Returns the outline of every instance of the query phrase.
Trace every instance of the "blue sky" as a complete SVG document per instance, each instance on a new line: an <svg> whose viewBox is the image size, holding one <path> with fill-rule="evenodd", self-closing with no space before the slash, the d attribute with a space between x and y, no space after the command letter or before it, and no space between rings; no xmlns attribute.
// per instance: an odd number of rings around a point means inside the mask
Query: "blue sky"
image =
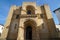
<svg viewBox="0 0 60 40"><path fill-rule="evenodd" d="M59 24L58 20L55 13L53 13L54 10L60 7L60 0L29 0L30 1L26 0L0 0L0 24L4 24L6 20L8 14L11 6L14 5L21 6L23 2L27 1L28 2L34 2L34 1L38 4L37 5L41 6L39 5L48 4L50 7L50 9L52 13L55 24Z"/></svg>

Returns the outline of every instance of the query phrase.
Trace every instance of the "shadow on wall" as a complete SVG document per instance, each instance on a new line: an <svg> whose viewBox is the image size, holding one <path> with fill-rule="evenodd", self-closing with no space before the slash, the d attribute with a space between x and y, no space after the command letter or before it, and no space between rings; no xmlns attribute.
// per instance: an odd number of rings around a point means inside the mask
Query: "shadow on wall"
<svg viewBox="0 0 60 40"><path fill-rule="evenodd" d="M55 24L53 20L53 18L50 19L49 18L47 22L49 23L47 24L50 32L51 33L50 38L59 38L59 35L56 28Z"/></svg>
<svg viewBox="0 0 60 40"><path fill-rule="evenodd" d="M0 32L0 36L1 38L1 34Z"/></svg>

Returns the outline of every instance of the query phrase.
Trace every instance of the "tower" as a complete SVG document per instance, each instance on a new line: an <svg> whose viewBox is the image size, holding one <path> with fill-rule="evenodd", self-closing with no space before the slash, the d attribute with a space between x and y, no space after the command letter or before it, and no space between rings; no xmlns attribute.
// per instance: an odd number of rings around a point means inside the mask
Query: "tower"
<svg viewBox="0 0 60 40"><path fill-rule="evenodd" d="M5 24L5 27L2 34L1 38L4 40L44 40L44 38L47 40L50 38L56 37L55 36L56 29L55 26L51 13L48 5L38 6L37 6L35 2L25 2L21 5L23 6L20 6L16 7L18 6L13 6L10 8L10 12L9 12L7 20Z"/></svg>

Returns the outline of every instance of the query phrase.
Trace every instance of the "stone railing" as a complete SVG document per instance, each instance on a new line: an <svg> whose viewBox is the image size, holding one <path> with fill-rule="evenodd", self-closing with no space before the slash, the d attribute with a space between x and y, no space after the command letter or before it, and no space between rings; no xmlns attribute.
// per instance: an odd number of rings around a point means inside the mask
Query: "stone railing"
<svg viewBox="0 0 60 40"><path fill-rule="evenodd" d="M30 17L34 17L32 18L37 17L37 14L29 14L31 15L23 14L25 15L20 15L21 18Z"/></svg>

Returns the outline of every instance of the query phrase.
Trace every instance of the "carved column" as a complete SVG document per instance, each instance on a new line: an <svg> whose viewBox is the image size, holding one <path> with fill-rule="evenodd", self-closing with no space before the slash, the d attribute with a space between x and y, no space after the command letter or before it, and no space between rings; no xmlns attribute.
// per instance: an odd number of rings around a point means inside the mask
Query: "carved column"
<svg viewBox="0 0 60 40"><path fill-rule="evenodd" d="M24 40L24 27L22 27L20 26L19 28L17 40Z"/></svg>
<svg viewBox="0 0 60 40"><path fill-rule="evenodd" d="M36 27L36 40L40 40L40 36L39 34L40 30L39 32L39 27Z"/></svg>

